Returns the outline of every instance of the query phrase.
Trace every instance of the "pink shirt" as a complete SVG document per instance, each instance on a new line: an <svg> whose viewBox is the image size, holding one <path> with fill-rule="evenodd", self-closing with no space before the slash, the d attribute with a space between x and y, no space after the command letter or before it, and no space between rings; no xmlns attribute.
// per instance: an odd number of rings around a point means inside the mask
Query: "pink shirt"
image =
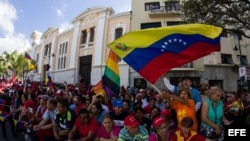
<svg viewBox="0 0 250 141"><path fill-rule="evenodd" d="M100 125L96 136L97 138L101 138L101 137L106 139L110 139L111 138L110 135L112 133L108 133L102 125ZM120 131L120 127L114 125L113 130L111 131L115 137L118 137Z"/></svg>

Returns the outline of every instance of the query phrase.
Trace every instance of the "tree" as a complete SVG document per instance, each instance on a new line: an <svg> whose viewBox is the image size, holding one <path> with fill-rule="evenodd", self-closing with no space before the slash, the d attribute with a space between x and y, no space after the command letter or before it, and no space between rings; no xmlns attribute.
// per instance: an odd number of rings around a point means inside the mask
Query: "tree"
<svg viewBox="0 0 250 141"><path fill-rule="evenodd" d="M248 0L185 0L183 6L182 10L183 10L185 21L188 23L202 23L209 24L222 27L226 31L229 33L241 35L250 38L250 1Z"/></svg>
<svg viewBox="0 0 250 141"><path fill-rule="evenodd" d="M0 76L3 77L8 75L8 69L5 64L5 60L1 55L0 57Z"/></svg>
<svg viewBox="0 0 250 141"><path fill-rule="evenodd" d="M26 58L23 54L18 53L18 52L15 51L11 53L4 52L0 59L0 74L8 74L8 71L11 71L16 77L20 79L25 77L25 73L26 74L30 71L34 70L35 64L36 62L34 60L30 60Z"/></svg>

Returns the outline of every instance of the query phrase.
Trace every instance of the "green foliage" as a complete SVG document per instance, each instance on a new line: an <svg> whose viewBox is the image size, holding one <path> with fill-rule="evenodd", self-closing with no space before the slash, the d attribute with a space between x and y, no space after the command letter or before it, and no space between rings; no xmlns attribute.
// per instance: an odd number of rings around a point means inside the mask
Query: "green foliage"
<svg viewBox="0 0 250 141"><path fill-rule="evenodd" d="M185 0L182 8L184 15L185 21L188 23L202 23L209 24L222 27L229 33L235 33L240 34L248 38L250 38L250 33L249 35L250 27L250 1L248 0Z"/></svg>
<svg viewBox="0 0 250 141"><path fill-rule="evenodd" d="M30 71L32 71L29 68L30 64L36 63L33 61L26 59L24 55L19 53L15 51L11 53L4 52L0 59L0 75L7 75L9 71L10 72L14 73L17 78L22 78L24 74L26 74Z"/></svg>

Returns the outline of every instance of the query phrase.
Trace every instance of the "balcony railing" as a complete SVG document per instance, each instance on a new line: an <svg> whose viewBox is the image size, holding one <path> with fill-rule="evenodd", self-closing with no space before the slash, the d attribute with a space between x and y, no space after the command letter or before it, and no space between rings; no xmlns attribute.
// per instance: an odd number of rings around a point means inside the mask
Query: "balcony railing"
<svg viewBox="0 0 250 141"><path fill-rule="evenodd" d="M179 7L175 7L163 6L154 6L152 7L151 8L149 14L151 15L166 14L178 14L176 15L181 14L181 9Z"/></svg>

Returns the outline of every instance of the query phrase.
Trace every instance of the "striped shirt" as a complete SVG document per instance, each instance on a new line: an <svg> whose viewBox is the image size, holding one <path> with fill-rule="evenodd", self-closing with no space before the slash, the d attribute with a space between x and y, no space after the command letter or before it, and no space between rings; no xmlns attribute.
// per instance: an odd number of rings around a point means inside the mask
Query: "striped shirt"
<svg viewBox="0 0 250 141"><path fill-rule="evenodd" d="M118 141L139 141L137 140L144 141L148 141L148 139L149 135L147 130L144 126L140 125L139 124L138 130L138 134L133 137L132 138L128 131L125 127L121 129L120 134L119 132L119 136L117 140Z"/></svg>

